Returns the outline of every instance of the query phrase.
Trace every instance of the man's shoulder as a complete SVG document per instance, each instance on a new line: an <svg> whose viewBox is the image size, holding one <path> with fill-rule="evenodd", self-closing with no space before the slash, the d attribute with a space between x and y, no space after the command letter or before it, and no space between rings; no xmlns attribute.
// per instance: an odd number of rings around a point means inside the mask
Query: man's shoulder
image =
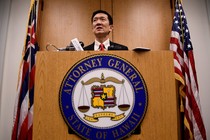
<svg viewBox="0 0 210 140"><path fill-rule="evenodd" d="M109 50L128 50L128 47L124 45L117 43L114 42L110 42L110 45Z"/></svg>
<svg viewBox="0 0 210 140"><path fill-rule="evenodd" d="M86 50L94 50L94 43L93 43L89 45L84 47L83 49Z"/></svg>

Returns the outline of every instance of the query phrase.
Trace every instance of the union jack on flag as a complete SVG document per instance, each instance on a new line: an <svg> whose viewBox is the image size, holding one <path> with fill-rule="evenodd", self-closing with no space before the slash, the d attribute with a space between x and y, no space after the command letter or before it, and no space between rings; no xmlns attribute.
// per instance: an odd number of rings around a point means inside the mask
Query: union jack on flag
<svg viewBox="0 0 210 140"><path fill-rule="evenodd" d="M189 29L188 29L186 17L181 3L180 0L176 0L175 6L175 10L171 35L170 44L170 50L172 50L174 55L174 59L175 77L180 83L181 84L179 92L182 97L183 97L184 101L184 134L185 140L206 140L206 133L201 114L201 109L199 96L199 92L197 78L195 64L194 60L193 49L190 37Z"/></svg>
<svg viewBox="0 0 210 140"><path fill-rule="evenodd" d="M24 48L23 53L23 58L20 69L18 85L18 90L17 88L18 95L17 95L15 108L14 115L14 124L12 132L12 136L11 139L14 140L31 140L32 138L33 118L33 110L34 96L35 64L35 57L36 53L38 50L38 45L36 41L36 19L37 21L36 12L37 5L36 1L32 0L31 3L28 25L27 34Z"/></svg>

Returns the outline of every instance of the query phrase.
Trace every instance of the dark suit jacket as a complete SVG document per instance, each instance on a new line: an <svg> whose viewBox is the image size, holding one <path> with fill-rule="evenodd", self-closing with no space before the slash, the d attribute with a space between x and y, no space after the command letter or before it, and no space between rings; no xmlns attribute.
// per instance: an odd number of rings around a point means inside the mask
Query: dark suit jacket
<svg viewBox="0 0 210 140"><path fill-rule="evenodd" d="M108 50L128 50L128 47L117 43L115 43L111 41L110 42L110 47L109 45ZM85 47L84 46L84 50L94 50L94 43L93 43L89 45Z"/></svg>

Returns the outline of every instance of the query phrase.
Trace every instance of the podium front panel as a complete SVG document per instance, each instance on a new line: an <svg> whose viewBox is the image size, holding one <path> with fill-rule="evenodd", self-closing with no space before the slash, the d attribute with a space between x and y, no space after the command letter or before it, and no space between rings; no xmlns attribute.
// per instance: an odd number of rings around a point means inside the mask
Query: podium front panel
<svg viewBox="0 0 210 140"><path fill-rule="evenodd" d="M112 54L123 58L135 66L142 75L147 87L148 93L148 107L144 118L141 124L141 134L134 134L127 138L133 140L139 139L142 140L175 140L179 139L179 127L178 96L176 92L176 88L174 74L173 53L170 51L147 51L143 52L125 51L105 51L103 52L89 51L55 52L43 52L37 52L36 75L35 79L34 110L33 137L34 140L42 139L59 140L77 140L82 139L75 134L69 134L67 126L62 116L59 105L59 92L62 81L64 77L71 67L80 60L91 55L102 53Z"/></svg>

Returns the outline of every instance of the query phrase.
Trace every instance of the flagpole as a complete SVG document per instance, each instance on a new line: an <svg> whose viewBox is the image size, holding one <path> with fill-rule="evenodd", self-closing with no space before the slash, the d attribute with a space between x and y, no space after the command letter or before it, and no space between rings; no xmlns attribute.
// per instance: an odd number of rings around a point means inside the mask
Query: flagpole
<svg viewBox="0 0 210 140"><path fill-rule="evenodd" d="M184 34L182 22L182 18L180 18L181 25L182 37L183 47L184 47L184 42L185 44L184 40L185 42L184 38ZM182 16L181 12L182 12L179 5L178 5L179 9L179 13L180 17ZM183 2L180 0L178 0L178 4L179 4ZM183 48L183 49L184 49L184 48Z"/></svg>

